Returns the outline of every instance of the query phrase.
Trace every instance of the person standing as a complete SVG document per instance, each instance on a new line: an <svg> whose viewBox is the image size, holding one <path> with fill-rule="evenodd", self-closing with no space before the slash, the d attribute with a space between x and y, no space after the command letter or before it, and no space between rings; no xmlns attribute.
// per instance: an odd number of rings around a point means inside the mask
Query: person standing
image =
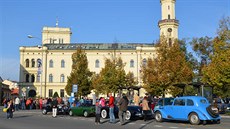
<svg viewBox="0 0 230 129"><path fill-rule="evenodd" d="M20 100L17 96L15 99L15 110L18 111L19 109Z"/></svg>
<svg viewBox="0 0 230 129"><path fill-rule="evenodd" d="M102 107L100 103L98 102L96 102L95 107L95 124L100 124L100 119L101 111L101 107Z"/></svg>
<svg viewBox="0 0 230 129"><path fill-rule="evenodd" d="M57 113L57 108L58 102L56 98L54 98L52 102L52 117L56 117Z"/></svg>
<svg viewBox="0 0 230 129"><path fill-rule="evenodd" d="M9 119L13 118L13 110L14 112L13 100L10 100L7 104L7 109L8 107L7 114L7 119Z"/></svg>
<svg viewBox="0 0 230 129"><path fill-rule="evenodd" d="M123 93L122 97L118 103L119 107L119 115L118 113L120 122L121 125L125 125L124 124L126 116L126 112L128 107L128 103L129 103L127 96L124 94Z"/></svg>
<svg viewBox="0 0 230 129"><path fill-rule="evenodd" d="M147 97L144 97L144 98L142 102L142 109L144 117L144 121L148 120L147 119L147 114L150 109L149 105L148 104Z"/></svg>
<svg viewBox="0 0 230 129"><path fill-rule="evenodd" d="M115 100L113 96L112 97L112 93L109 93L109 113L110 119L110 123L115 123L114 109L114 105L115 107L114 102Z"/></svg>
<svg viewBox="0 0 230 129"><path fill-rule="evenodd" d="M138 95L138 94L137 92L134 96L134 105L139 106L140 98Z"/></svg>

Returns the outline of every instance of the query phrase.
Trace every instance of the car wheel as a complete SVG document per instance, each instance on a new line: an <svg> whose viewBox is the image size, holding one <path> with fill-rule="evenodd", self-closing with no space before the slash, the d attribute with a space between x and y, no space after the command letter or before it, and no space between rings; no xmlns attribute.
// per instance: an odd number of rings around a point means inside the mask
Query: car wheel
<svg viewBox="0 0 230 129"><path fill-rule="evenodd" d="M131 119L131 113L128 109L126 112L126 118L124 119L129 120Z"/></svg>
<svg viewBox="0 0 230 129"><path fill-rule="evenodd" d="M88 117L89 115L90 114L86 111L84 111L83 114L84 117Z"/></svg>
<svg viewBox="0 0 230 129"><path fill-rule="evenodd" d="M101 116L103 119L107 118L107 114L108 114L106 110L104 108L101 112Z"/></svg>
<svg viewBox="0 0 230 129"><path fill-rule="evenodd" d="M192 125L198 125L200 122L200 120L197 114L195 113L191 113L189 116L189 120Z"/></svg>
<svg viewBox="0 0 230 129"><path fill-rule="evenodd" d="M73 113L71 109L69 112L70 117L71 116L73 116Z"/></svg>
<svg viewBox="0 0 230 129"><path fill-rule="evenodd" d="M158 110L155 114L155 118L157 122L162 122L163 121L162 116L162 115Z"/></svg>
<svg viewBox="0 0 230 129"><path fill-rule="evenodd" d="M42 112L43 115L46 115L47 114L47 110L45 109L43 109Z"/></svg>

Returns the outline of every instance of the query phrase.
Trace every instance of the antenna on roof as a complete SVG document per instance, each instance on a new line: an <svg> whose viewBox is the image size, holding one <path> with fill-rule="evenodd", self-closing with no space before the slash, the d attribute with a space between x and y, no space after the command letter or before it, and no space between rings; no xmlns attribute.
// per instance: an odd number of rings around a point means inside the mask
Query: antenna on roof
<svg viewBox="0 0 230 129"><path fill-rule="evenodd" d="M58 27L58 17L56 17L56 27Z"/></svg>

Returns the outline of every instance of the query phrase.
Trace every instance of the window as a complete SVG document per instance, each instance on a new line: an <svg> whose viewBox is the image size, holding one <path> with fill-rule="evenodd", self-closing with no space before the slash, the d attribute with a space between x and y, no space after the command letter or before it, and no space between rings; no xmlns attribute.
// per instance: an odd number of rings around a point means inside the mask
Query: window
<svg viewBox="0 0 230 129"><path fill-rule="evenodd" d="M53 89L49 89L49 97L52 97L53 95Z"/></svg>
<svg viewBox="0 0 230 129"><path fill-rule="evenodd" d="M168 6L168 10L170 10L170 6Z"/></svg>
<svg viewBox="0 0 230 129"><path fill-rule="evenodd" d="M170 19L170 15L168 15L168 19Z"/></svg>
<svg viewBox="0 0 230 129"><path fill-rule="evenodd" d="M100 63L98 59L95 61L95 68L99 68L100 67Z"/></svg>
<svg viewBox="0 0 230 129"><path fill-rule="evenodd" d="M37 66L39 69L42 65L42 60L41 59L37 59Z"/></svg>
<svg viewBox="0 0 230 129"><path fill-rule="evenodd" d="M209 103L204 99L201 99L200 102L204 104L205 104Z"/></svg>
<svg viewBox="0 0 230 129"><path fill-rule="evenodd" d="M147 60L145 59L143 59L142 63L143 67L146 67L147 65Z"/></svg>
<svg viewBox="0 0 230 129"><path fill-rule="evenodd" d="M172 47L172 40L173 39L169 38L169 47Z"/></svg>
<svg viewBox="0 0 230 129"><path fill-rule="evenodd" d="M193 106L194 104L193 100L189 99L187 101L187 106Z"/></svg>
<svg viewBox="0 0 230 129"><path fill-rule="evenodd" d="M52 68L53 68L53 60L50 60L49 63L49 67Z"/></svg>
<svg viewBox="0 0 230 129"><path fill-rule="evenodd" d="M29 59L26 59L26 67L29 67Z"/></svg>
<svg viewBox="0 0 230 129"><path fill-rule="evenodd" d="M183 99L177 99L174 101L174 105L177 106L185 106L185 100Z"/></svg>
<svg viewBox="0 0 230 129"><path fill-rule="evenodd" d="M130 60L130 67L134 67L134 60L132 60L134 59Z"/></svg>
<svg viewBox="0 0 230 129"><path fill-rule="evenodd" d="M59 38L59 44L63 44L63 39L61 38Z"/></svg>
<svg viewBox="0 0 230 129"><path fill-rule="evenodd" d="M31 76L31 82L35 82L35 77L33 73Z"/></svg>
<svg viewBox="0 0 230 129"><path fill-rule="evenodd" d="M64 97L64 89L60 89L60 97Z"/></svg>
<svg viewBox="0 0 230 129"><path fill-rule="evenodd" d="M33 69L35 66L35 60L33 59L31 61Z"/></svg>
<svg viewBox="0 0 230 129"><path fill-rule="evenodd" d="M63 82L61 83L65 82L65 78L64 74L61 74L60 82Z"/></svg>
<svg viewBox="0 0 230 129"><path fill-rule="evenodd" d="M61 68L65 68L65 61L63 60L61 60Z"/></svg>
<svg viewBox="0 0 230 129"><path fill-rule="evenodd" d="M51 73L49 76L49 82L53 82L53 75Z"/></svg>
<svg viewBox="0 0 230 129"><path fill-rule="evenodd" d="M29 74L26 74L26 82L29 82Z"/></svg>

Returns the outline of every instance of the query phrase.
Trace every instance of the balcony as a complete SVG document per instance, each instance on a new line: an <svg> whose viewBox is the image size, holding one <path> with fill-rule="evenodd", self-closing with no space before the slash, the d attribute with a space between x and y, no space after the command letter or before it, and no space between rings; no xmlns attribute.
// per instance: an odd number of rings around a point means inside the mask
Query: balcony
<svg viewBox="0 0 230 129"><path fill-rule="evenodd" d="M162 24L173 23L179 24L179 20L173 19L163 19L165 20L160 20L158 23L158 25Z"/></svg>

